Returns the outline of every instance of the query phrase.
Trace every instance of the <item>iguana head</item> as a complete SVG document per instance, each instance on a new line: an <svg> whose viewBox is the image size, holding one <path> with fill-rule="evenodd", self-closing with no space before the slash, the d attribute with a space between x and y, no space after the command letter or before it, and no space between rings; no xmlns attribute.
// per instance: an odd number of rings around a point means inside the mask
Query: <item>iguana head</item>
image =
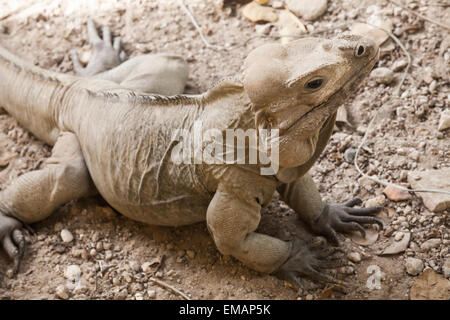
<svg viewBox="0 0 450 320"><path fill-rule="evenodd" d="M244 63L244 88L252 103L256 116L256 123L258 128L279 129L279 166L286 168L300 166L308 160L314 152L319 131L323 124L352 93L371 70L378 58L378 47L372 39L354 35L345 35L331 40L316 38L305 38L285 44L271 44L260 47L251 52Z"/></svg>

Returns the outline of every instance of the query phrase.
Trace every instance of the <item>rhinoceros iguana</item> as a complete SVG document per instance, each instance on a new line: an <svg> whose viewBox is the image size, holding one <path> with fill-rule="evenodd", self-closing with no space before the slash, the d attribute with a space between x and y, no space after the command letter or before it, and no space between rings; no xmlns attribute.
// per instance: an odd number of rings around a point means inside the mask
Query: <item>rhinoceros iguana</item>
<svg viewBox="0 0 450 320"><path fill-rule="evenodd" d="M98 193L116 210L129 218L149 224L169 226L179 226L205 221L220 253L233 256L255 270L276 274L299 285L298 276L310 277L318 281L338 281L319 269L342 265L342 260L329 258L334 248L299 242L287 242L255 231L259 224L261 208L269 203L277 189L283 199L318 234L324 236L337 246L336 232L365 231L361 224L383 223L373 215L380 211L380 207L352 208L362 201L355 198L342 204L325 204L308 172L324 148L332 132L338 107L351 94L373 67L378 58L378 46L370 39L353 35L342 35L334 39L306 38L283 44L267 44L252 51L245 60L243 72L237 76L220 81L202 95L181 95L188 77L188 66L182 58L172 55L143 55L121 63L120 39L111 40L109 28L103 28L103 40L99 37L93 22L87 23L94 56L85 69L79 63L76 54L72 54L75 69L81 76L50 72L28 64L0 47L0 105L38 138L53 146L52 154L43 169L25 173L0 193L0 239L6 252L14 261L14 272L18 269L24 250L23 225L43 220L59 207L69 201ZM276 169L271 175L260 173L267 165L258 160L254 163L221 162L181 161L172 155L180 142L180 131L190 139L199 121L201 135L213 129L220 134L238 130L277 130L276 147L267 147L266 154L277 154ZM203 142L195 147L194 154L208 151L208 144Z"/></svg>

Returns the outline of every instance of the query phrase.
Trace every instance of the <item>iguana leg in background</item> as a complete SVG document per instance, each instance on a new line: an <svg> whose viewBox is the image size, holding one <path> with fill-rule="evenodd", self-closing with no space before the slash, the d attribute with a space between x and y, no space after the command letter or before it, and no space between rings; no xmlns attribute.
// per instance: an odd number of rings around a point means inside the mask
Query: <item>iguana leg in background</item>
<svg viewBox="0 0 450 320"><path fill-rule="evenodd" d="M111 31L108 26L103 27L103 39L99 38L93 19L88 19L88 28L89 40L93 48L93 55L85 69L79 61L76 51L72 50L71 54L75 72L84 77L90 77L112 81L125 88L131 89L145 93L152 93L164 95L174 95L183 93L188 77L189 70L188 65L182 57L168 54L147 54L138 56L124 62L125 54L121 49L120 37L115 37L112 43Z"/></svg>
<svg viewBox="0 0 450 320"><path fill-rule="evenodd" d="M43 220L51 214L58 207L70 201L95 194L96 190L92 182L87 168L76 136L72 133L62 132L53 148L51 157L47 159L45 168L27 173L21 176L0 193L0 240L6 252L14 261L13 273L17 273L24 251L24 239L21 221L25 223L31 223Z"/></svg>

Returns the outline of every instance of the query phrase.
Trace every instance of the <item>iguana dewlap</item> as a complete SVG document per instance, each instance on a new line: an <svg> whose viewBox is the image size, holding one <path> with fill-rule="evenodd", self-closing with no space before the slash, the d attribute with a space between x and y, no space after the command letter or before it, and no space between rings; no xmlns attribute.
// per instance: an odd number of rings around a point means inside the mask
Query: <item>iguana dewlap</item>
<svg viewBox="0 0 450 320"><path fill-rule="evenodd" d="M324 205L312 180L306 173L324 148L331 134L337 108L355 89L377 61L378 49L374 41L357 36L343 36L332 40L306 38L283 45L273 44L263 46L251 52L245 62L243 74L220 82L202 95L160 96L139 91L162 92L174 82L180 94L187 77L186 63L177 56L146 56L132 59L97 77L84 78L46 71L27 64L5 50L0 48L0 104L25 127L38 137L53 146L52 156L44 169L24 174L0 193L0 236L9 255L17 262L23 251L23 239L20 222L31 223L44 219L63 203L99 192L106 201L119 212L132 219L151 224L170 226L179 226L205 220L218 248L222 253L232 255L254 269L264 272L284 271L284 276L297 272L321 280L331 280L313 269L327 264L315 264L314 251L256 232L260 219L260 208L269 203L277 188L285 201L318 232L334 240L336 231L364 230L358 223L379 223L378 219L367 216L376 213L380 208L359 209L351 208L357 201L335 206ZM258 165L249 167L234 164L176 163L170 157L176 145L175 132L181 128L191 132L196 121L201 121L204 131L214 128L224 133L227 129L247 129L270 128L279 129L279 171L274 176L259 175ZM110 36L104 36L104 41L91 31L90 36L96 51L112 50ZM114 44L114 52L119 52Z"/></svg>

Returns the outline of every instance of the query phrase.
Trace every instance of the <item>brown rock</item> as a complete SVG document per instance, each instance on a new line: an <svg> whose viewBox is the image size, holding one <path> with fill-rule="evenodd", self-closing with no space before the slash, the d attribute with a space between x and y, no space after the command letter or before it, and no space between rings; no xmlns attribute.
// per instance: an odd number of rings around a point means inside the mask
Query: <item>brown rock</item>
<svg viewBox="0 0 450 320"><path fill-rule="evenodd" d="M387 197L389 199L393 201L402 201L409 200L413 198L411 194L409 192L396 188L392 186L387 186L383 191L383 192Z"/></svg>

